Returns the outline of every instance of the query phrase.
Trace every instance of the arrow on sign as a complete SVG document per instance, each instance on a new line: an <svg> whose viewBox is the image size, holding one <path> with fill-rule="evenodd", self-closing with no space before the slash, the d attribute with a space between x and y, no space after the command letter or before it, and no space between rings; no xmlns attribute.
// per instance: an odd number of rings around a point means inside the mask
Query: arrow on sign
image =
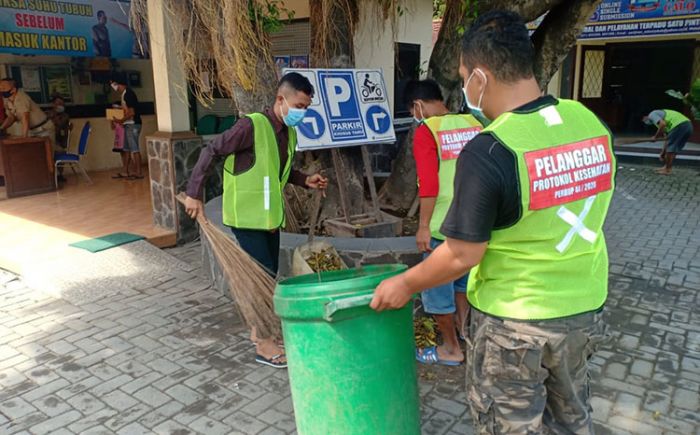
<svg viewBox="0 0 700 435"><path fill-rule="evenodd" d="M372 116L372 120L375 127L375 130L378 131L380 130L380 126L379 121L384 118L388 115L384 112L380 112L378 113L373 113Z"/></svg>
<svg viewBox="0 0 700 435"><path fill-rule="evenodd" d="M319 129L317 121L315 117L306 117L302 119L305 124L311 124L313 131L316 136L320 135Z"/></svg>

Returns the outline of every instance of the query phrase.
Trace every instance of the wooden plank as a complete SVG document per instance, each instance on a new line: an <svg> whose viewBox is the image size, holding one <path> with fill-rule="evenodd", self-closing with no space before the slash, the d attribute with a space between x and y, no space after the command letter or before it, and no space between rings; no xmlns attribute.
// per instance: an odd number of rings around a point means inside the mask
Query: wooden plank
<svg viewBox="0 0 700 435"><path fill-rule="evenodd" d="M314 193L314 202L311 211L309 222L309 227L308 234L307 243L312 243L314 239L316 228L318 221L319 214L321 206L321 201L323 197L323 192L319 191Z"/></svg>
<svg viewBox="0 0 700 435"><path fill-rule="evenodd" d="M346 173L339 149L333 148L331 151L333 164L336 174L336 178L341 200L341 206L343 210L345 222L350 222L350 205L347 190L344 181L346 178Z"/></svg>
<svg viewBox="0 0 700 435"><path fill-rule="evenodd" d="M374 176L372 169L368 149L367 151L367 146L363 145L361 149L363 164L370 192L372 204L372 209L378 223L379 222L383 222L383 217L379 205L377 192L375 183Z"/></svg>

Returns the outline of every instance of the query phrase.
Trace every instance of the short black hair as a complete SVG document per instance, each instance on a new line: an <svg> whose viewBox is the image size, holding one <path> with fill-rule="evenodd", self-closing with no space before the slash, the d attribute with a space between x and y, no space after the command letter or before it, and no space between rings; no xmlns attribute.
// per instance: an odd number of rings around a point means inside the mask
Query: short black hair
<svg viewBox="0 0 700 435"><path fill-rule="evenodd" d="M302 92L308 96L313 98L314 94L314 89L310 81L304 76L296 72L291 72L284 75L280 80L278 86L278 90L284 86L288 86L297 91Z"/></svg>
<svg viewBox="0 0 700 435"><path fill-rule="evenodd" d="M59 94L53 94L50 100L52 103L56 101L56 100L60 100L65 102L64 98Z"/></svg>
<svg viewBox="0 0 700 435"><path fill-rule="evenodd" d="M407 109L417 100L432 101L444 101L443 95L440 87L438 83L430 78L425 80L411 80L407 82L404 88L404 103Z"/></svg>
<svg viewBox="0 0 700 435"><path fill-rule="evenodd" d="M111 74L110 78L110 82L113 82L118 84L121 85L127 86L126 74L120 73L116 73L116 72Z"/></svg>
<svg viewBox="0 0 700 435"><path fill-rule="evenodd" d="M534 48L530 38L528 30L522 17L516 13L508 11L494 10L478 17L463 37L461 54L464 65L472 71L479 63L488 68L497 80L507 83L512 83L519 80L532 78L534 74Z"/></svg>
<svg viewBox="0 0 700 435"><path fill-rule="evenodd" d="M103 10L99 10L97 13L97 18L99 18L103 16L106 16L106 14Z"/></svg>

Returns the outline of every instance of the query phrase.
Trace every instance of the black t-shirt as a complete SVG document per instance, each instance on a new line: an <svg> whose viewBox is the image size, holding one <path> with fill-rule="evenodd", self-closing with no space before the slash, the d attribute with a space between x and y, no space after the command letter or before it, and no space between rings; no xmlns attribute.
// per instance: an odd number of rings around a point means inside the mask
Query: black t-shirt
<svg viewBox="0 0 700 435"><path fill-rule="evenodd" d="M134 115L133 119L135 124L142 124L139 107L139 102L137 97L134 91L130 88L126 88L123 98L126 106L134 110Z"/></svg>
<svg viewBox="0 0 700 435"><path fill-rule="evenodd" d="M515 155L490 133L486 132L478 135L464 147L458 159L454 185L453 201L441 228L441 233L450 238L479 243L489 241L493 230L504 229L517 223L522 213L522 209ZM550 96L543 96L512 111L516 113L529 113L557 103L556 99Z"/></svg>

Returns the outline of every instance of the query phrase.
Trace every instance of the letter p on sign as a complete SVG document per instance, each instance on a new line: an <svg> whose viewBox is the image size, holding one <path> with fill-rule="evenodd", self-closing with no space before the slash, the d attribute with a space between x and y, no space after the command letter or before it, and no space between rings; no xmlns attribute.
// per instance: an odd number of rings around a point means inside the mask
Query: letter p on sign
<svg viewBox="0 0 700 435"><path fill-rule="evenodd" d="M350 100L352 93L349 83L345 79L334 77L325 77L325 87L328 93L328 105L331 112L331 116L336 117L341 116L340 104Z"/></svg>

